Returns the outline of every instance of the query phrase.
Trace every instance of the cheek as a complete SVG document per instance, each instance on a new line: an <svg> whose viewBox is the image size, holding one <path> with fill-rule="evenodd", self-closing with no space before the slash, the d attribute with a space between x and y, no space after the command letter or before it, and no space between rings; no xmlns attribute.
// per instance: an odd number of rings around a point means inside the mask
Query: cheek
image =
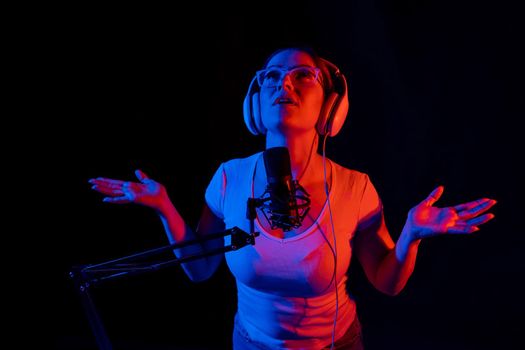
<svg viewBox="0 0 525 350"><path fill-rule="evenodd" d="M272 104L272 103L269 96L266 94L262 94L262 92L259 96L259 102L261 114L263 115L267 114Z"/></svg>
<svg viewBox="0 0 525 350"><path fill-rule="evenodd" d="M309 96L304 100L305 102L305 107L313 114L317 116L318 116L322 108L324 101L324 95L321 93L315 93L310 96Z"/></svg>
<svg viewBox="0 0 525 350"><path fill-rule="evenodd" d="M274 95L270 89L264 89L260 91L259 92L259 99L261 106L266 105L271 105L272 103L272 99L276 97L271 97Z"/></svg>
<svg viewBox="0 0 525 350"><path fill-rule="evenodd" d="M270 94L264 92L260 92L259 95L259 99L261 107L263 106L267 106L271 105L271 103Z"/></svg>

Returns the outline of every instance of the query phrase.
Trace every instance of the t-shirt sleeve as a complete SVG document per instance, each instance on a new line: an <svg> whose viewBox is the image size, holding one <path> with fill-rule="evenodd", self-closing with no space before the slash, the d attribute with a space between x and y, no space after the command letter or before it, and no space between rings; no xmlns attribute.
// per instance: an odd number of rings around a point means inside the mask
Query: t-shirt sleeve
<svg viewBox="0 0 525 350"><path fill-rule="evenodd" d="M383 206L380 198L373 184L368 175L365 174L365 181L364 186L363 193L359 210L358 221L358 225L357 229L362 230L367 228L374 223L376 223L382 218L383 212Z"/></svg>
<svg viewBox="0 0 525 350"><path fill-rule="evenodd" d="M205 192L205 200L208 206L217 217L224 219L224 215L223 211L224 207L224 201L226 190L226 175L224 167L224 163L221 164L216 171L210 181Z"/></svg>

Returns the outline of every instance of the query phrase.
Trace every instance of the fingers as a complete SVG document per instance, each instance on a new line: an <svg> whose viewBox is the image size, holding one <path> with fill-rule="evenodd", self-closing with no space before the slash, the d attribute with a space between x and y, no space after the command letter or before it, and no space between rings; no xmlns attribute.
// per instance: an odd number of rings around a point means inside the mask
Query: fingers
<svg viewBox="0 0 525 350"><path fill-rule="evenodd" d="M122 183L126 182L122 180L111 179L109 178L98 177L93 179L88 180L89 183L94 184L100 186L122 186Z"/></svg>
<svg viewBox="0 0 525 350"><path fill-rule="evenodd" d="M484 198L474 201L454 206L453 209L455 209L457 213L459 218L464 220L472 218L477 216L482 213L486 212L488 210L498 202L494 200L488 198Z"/></svg>
<svg viewBox="0 0 525 350"><path fill-rule="evenodd" d="M466 221L466 224L476 226L478 226L485 223L489 221L495 217L495 215L491 213L489 213Z"/></svg>
<svg viewBox="0 0 525 350"><path fill-rule="evenodd" d="M473 226L464 224L457 224L447 229L447 233L454 234L467 234L479 231L479 229L477 226Z"/></svg>
<svg viewBox="0 0 525 350"><path fill-rule="evenodd" d="M94 190L105 195L112 196L120 196L124 194L124 192L122 188L111 188L94 185L92 187L93 191Z"/></svg>
<svg viewBox="0 0 525 350"><path fill-rule="evenodd" d="M444 186L440 185L431 192L430 194L422 203L427 206L431 206L436 202L437 202L443 193L444 191Z"/></svg>
<svg viewBox="0 0 525 350"><path fill-rule="evenodd" d="M140 182L145 182L143 181L149 179L149 178L142 170L138 169L136 170L135 171L135 175Z"/></svg>
<svg viewBox="0 0 525 350"><path fill-rule="evenodd" d="M447 228L447 233L458 234L466 234L475 232L479 230L479 226L489 221L495 217L495 214L490 213L465 221L460 221L456 222L453 226Z"/></svg>
<svg viewBox="0 0 525 350"><path fill-rule="evenodd" d="M110 179L106 178L102 178L98 177L100 178L90 179L88 182L92 185L92 189L104 194L109 195L115 196L122 195L125 181Z"/></svg>
<svg viewBox="0 0 525 350"><path fill-rule="evenodd" d="M92 189L108 196L103 199L104 202L119 203L129 202L134 199L134 195L131 189L132 183L128 181L117 180L105 178L96 178L94 179L90 179L88 182L92 184Z"/></svg>
<svg viewBox="0 0 525 350"><path fill-rule="evenodd" d="M103 198L103 202L112 203L117 204L130 203L130 199L126 196L120 196L118 197L107 197Z"/></svg>

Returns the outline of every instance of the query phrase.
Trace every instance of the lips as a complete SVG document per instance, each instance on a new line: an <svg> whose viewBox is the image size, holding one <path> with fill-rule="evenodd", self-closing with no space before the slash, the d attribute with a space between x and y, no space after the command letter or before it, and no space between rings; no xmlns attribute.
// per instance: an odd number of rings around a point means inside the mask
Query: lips
<svg viewBox="0 0 525 350"><path fill-rule="evenodd" d="M292 98L288 96L280 96L274 100L274 105L297 105L297 101Z"/></svg>

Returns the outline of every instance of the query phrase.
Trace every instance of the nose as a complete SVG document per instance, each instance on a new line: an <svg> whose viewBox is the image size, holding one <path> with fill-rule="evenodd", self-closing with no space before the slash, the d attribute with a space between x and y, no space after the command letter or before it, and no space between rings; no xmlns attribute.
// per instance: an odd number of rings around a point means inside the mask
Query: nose
<svg viewBox="0 0 525 350"><path fill-rule="evenodd" d="M289 72L285 73L284 73L278 85L278 87L282 88L286 87L287 89L291 89L293 88L293 84L291 76Z"/></svg>

